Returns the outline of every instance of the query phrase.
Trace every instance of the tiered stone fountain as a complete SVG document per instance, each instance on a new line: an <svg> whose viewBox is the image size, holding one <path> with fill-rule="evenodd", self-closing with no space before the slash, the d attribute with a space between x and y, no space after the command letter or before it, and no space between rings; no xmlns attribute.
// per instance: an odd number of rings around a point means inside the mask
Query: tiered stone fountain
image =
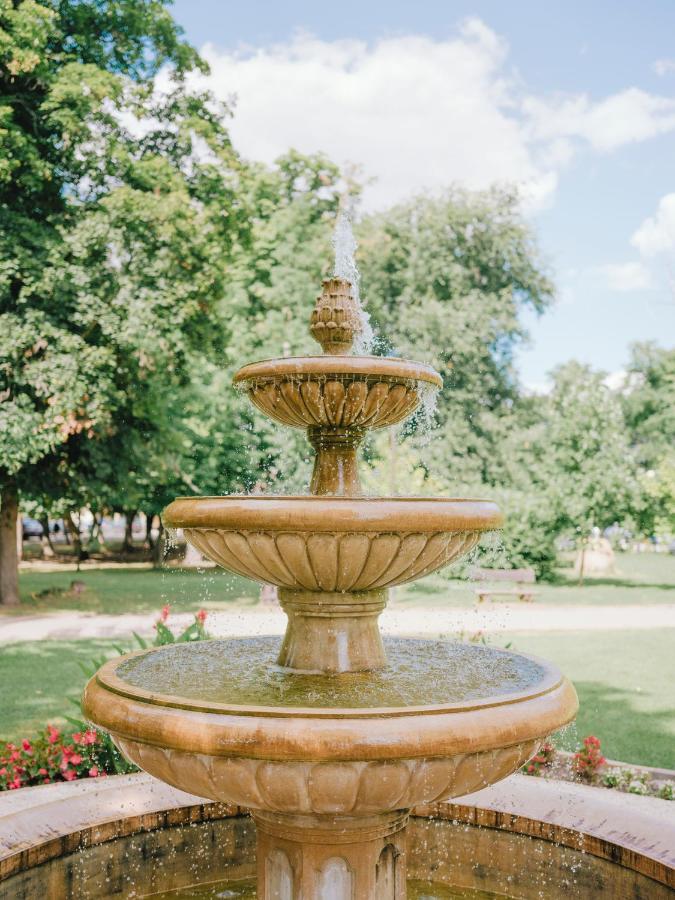
<svg viewBox="0 0 675 900"><path fill-rule="evenodd" d="M179 498L164 511L165 525L183 529L188 541L226 569L277 586L289 623L281 646L275 638L230 639L169 646L133 653L105 664L87 686L84 705L87 718L109 732L124 754L153 776L194 794L250 808L257 826L258 897L268 900L400 900L406 896L406 821L413 806L463 795L511 775L535 753L545 737L574 718L578 702L572 685L550 664L508 651L459 643L396 639L383 642L377 624L390 587L418 579L458 559L476 545L482 533L499 527L503 519L495 503L484 500L362 497L355 453L367 429L394 425L413 412L427 391L440 388L440 377L431 367L399 359L349 355L362 318L348 281L334 277L326 281L311 318L311 333L323 347L324 356L269 360L242 368L234 379L258 408L282 424L305 428L316 455L310 496L239 496Z"/></svg>

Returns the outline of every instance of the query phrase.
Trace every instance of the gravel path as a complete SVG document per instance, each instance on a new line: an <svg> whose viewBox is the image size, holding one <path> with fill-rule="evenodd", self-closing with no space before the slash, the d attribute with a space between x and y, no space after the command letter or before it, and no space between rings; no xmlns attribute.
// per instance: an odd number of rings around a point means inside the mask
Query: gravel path
<svg viewBox="0 0 675 900"><path fill-rule="evenodd" d="M416 608L407 610L395 609L385 610L380 620L383 633L425 636L463 632L545 631L549 632L675 628L675 605L633 606L558 606L538 607L531 604L521 604L462 609ZM101 615L74 611L65 611L46 615L23 617L0 617L0 644L36 640L68 640L82 638L129 638L133 630L142 635L152 634L156 614ZM207 624L209 632L215 636L239 636L284 633L287 618L280 609L272 607L267 610L247 610L210 613ZM189 614L171 616L169 626L176 627L189 624L194 618Z"/></svg>

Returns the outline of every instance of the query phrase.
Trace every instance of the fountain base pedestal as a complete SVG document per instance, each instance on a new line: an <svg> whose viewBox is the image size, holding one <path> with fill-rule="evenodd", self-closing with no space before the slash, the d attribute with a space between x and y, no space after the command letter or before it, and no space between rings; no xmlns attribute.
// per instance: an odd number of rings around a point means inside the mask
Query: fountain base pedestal
<svg viewBox="0 0 675 900"><path fill-rule="evenodd" d="M288 623L277 664L299 672L345 673L376 670L385 667L386 657L378 625L378 618L386 604L387 590L324 593L281 589L279 593L280 603L288 617Z"/></svg>
<svg viewBox="0 0 675 900"><path fill-rule="evenodd" d="M353 900L358 897L374 900L406 900L406 880L405 829L408 818L408 810L399 811L366 817L292 815L258 811L253 811L257 832L258 897L262 900L308 900L313 897L325 900Z"/></svg>

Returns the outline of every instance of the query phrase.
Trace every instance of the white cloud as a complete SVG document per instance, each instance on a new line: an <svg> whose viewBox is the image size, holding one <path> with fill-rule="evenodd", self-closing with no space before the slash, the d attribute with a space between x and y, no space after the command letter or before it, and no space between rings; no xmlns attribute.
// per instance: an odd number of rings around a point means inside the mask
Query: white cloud
<svg viewBox="0 0 675 900"><path fill-rule="evenodd" d="M497 182L518 182L528 207L535 210L552 202L560 172L584 143L595 150L607 151L675 128L675 101L631 88L594 103L585 95L570 97L530 97L510 69L507 44L479 18L465 20L455 37L443 41L420 36L390 37L370 45L358 40L324 41L303 33L284 44L226 52L209 45L203 51L211 66L208 86L222 99L238 98L230 129L236 146L244 156L270 162L292 146L303 152L323 151L340 163L357 163L366 178L375 178L366 191L365 206L376 209L426 189L432 190L456 182L470 188L482 188Z"/></svg>
<svg viewBox="0 0 675 900"><path fill-rule="evenodd" d="M600 267L607 281L608 287L612 290L620 292L629 292L652 289L654 285L650 271L641 261L631 261L623 263L609 264Z"/></svg>
<svg viewBox="0 0 675 900"><path fill-rule="evenodd" d="M675 59L659 59L654 62L652 66L653 71L659 76L662 77L672 72L675 72Z"/></svg>
<svg viewBox="0 0 675 900"><path fill-rule="evenodd" d="M482 188L496 181L518 181L538 204L555 188L555 173L538 169L511 108L513 89L502 70L508 49L501 39L477 18L465 22L458 37L444 42L413 36L384 39L371 46L358 40L324 41L302 34L287 44L228 54L206 46L204 53L212 68L210 85L223 99L235 93L237 100L231 131L236 145L245 156L270 162L292 146L304 152L324 151L340 163L350 161L361 165L366 176L377 176L377 182L368 189L368 205L378 207L419 191L456 181L472 188Z"/></svg>
<svg viewBox="0 0 675 900"><path fill-rule="evenodd" d="M661 253L672 252L675 248L675 193L670 193L663 196L660 201L655 215L644 220L631 238L631 244L638 249L641 254L646 257L653 257Z"/></svg>
<svg viewBox="0 0 675 900"><path fill-rule="evenodd" d="M652 95L642 90L632 87L594 103L586 94L554 100L531 98L525 99L524 108L530 118L533 136L539 140L572 139L576 138L587 142L595 151L606 152L615 150L623 145L648 139L675 129L675 99Z"/></svg>

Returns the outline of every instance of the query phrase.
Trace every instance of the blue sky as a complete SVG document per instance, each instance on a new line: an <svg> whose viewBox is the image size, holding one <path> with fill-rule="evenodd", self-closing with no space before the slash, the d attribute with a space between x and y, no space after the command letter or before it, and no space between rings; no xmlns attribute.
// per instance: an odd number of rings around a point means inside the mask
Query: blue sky
<svg viewBox="0 0 675 900"><path fill-rule="evenodd" d="M322 149L339 162L355 161L374 182L364 198L368 208L379 208L420 190L437 190L452 181L474 188L496 181L514 181L522 186L525 205L558 288L557 305L540 319L525 317L533 340L517 359L523 382L536 388L544 384L549 369L573 357L612 373L626 366L630 342L649 339L671 347L675 340L675 148L675 2L622 2L401 2L397 0L342 3L178 0L173 11L191 41L204 51L212 66L211 87L223 98L237 95L231 134L242 154L271 161L285 145L307 151Z"/></svg>

